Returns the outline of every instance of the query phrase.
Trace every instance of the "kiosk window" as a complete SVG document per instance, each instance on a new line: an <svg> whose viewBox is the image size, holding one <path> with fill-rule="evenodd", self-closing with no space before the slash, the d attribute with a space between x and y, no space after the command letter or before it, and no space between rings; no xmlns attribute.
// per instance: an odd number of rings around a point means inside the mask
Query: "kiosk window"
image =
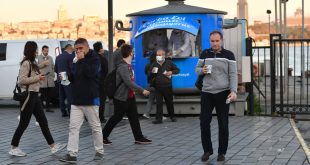
<svg viewBox="0 0 310 165"><path fill-rule="evenodd" d="M7 44L5 43L0 43L0 61L5 61L6 59L6 54Z"/></svg>
<svg viewBox="0 0 310 165"><path fill-rule="evenodd" d="M173 58L180 58L197 57L200 55L201 51L201 33L200 28L196 37L192 34L182 30L176 29L158 29L150 31L149 31L142 34L142 38L143 56L145 57L149 57L156 54L157 49L162 49L166 51L167 52L166 56L169 56Z"/></svg>

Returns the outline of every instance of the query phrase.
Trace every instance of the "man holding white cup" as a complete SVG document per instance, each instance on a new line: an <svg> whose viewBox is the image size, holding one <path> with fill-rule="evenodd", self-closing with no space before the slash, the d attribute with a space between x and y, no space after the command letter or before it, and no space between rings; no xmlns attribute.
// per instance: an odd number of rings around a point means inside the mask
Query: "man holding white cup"
<svg viewBox="0 0 310 165"><path fill-rule="evenodd" d="M219 31L214 31L210 33L210 40L211 48L203 51L200 56L195 71L199 75L204 75L203 80L203 85L201 93L201 111L200 116L201 138L204 153L201 158L202 161L206 161L210 158L208 157L213 154L213 151L211 137L210 124L212 120L212 112L215 107L217 116L219 128L219 144L217 161L224 161L226 152L228 147L229 130L228 129L228 119L229 105L230 101L234 101L236 99L237 87L237 72L236 61L234 55L231 51L222 48L223 34Z"/></svg>
<svg viewBox="0 0 310 165"><path fill-rule="evenodd" d="M150 74L151 80L155 87L155 93L157 109L156 114L156 120L151 123L155 124L159 124L162 123L163 115L163 99L165 99L165 101L167 108L168 113L172 122L176 122L176 119L174 113L173 97L172 84L172 74L177 74L181 71L177 67L172 61L173 60L165 60L165 52L163 49L159 49L156 53L156 62L153 63L150 68L151 68Z"/></svg>

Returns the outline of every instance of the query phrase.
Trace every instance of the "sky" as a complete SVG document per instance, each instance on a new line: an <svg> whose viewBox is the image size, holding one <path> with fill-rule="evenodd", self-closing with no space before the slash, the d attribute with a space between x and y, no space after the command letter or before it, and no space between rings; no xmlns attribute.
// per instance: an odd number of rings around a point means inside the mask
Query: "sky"
<svg viewBox="0 0 310 165"><path fill-rule="evenodd" d="M42 21L44 20L53 21L57 19L57 10L60 5L64 5L68 12L68 18L82 18L83 15L99 15L102 19L107 19L108 7L108 0L2 0L0 14L0 22L12 22L14 23L24 21ZM114 18L120 19L125 18L126 14L166 5L168 3L164 0L113 0ZM237 0L186 0L185 4L224 11L229 12L224 18L232 18L237 16ZM248 0L250 25L255 20L260 20L264 22L268 22L268 15L265 10L270 9L272 12L271 17L271 21L275 20L274 12L275 0ZM302 7L302 0L290 0L287 4L287 16L293 16L296 9ZM305 6L305 16L310 16L310 0L304 0Z"/></svg>

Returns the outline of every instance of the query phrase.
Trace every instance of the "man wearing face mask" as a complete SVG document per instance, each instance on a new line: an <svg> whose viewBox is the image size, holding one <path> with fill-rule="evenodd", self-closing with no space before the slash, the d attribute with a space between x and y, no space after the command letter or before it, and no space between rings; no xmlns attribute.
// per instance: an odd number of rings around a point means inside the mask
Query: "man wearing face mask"
<svg viewBox="0 0 310 165"><path fill-rule="evenodd" d="M165 60L165 51L161 49L159 49L156 53L156 62L153 63L150 68L150 75L151 79L155 79L153 83L155 87L155 95L157 103L156 120L152 122L154 123L152 124L158 124L162 123L163 113L163 99L164 97L169 116L172 122L176 122L176 119L174 113L173 97L172 84L172 74L177 74L181 71L177 67L172 61L173 60Z"/></svg>
<svg viewBox="0 0 310 165"><path fill-rule="evenodd" d="M188 33L184 31L176 29L174 29L171 34L168 44L168 46L169 54L173 56L174 57L186 57L190 56L192 52L191 39L191 34Z"/></svg>

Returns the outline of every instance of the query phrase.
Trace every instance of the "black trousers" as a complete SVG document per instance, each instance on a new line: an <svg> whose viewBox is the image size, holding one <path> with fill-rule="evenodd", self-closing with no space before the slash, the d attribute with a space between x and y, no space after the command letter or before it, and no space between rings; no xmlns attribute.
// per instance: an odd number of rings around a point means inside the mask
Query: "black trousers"
<svg viewBox="0 0 310 165"><path fill-rule="evenodd" d="M42 105L44 105L43 102L44 101L46 102L45 107L47 109L51 108L50 107L50 103L52 90L54 88L48 87L46 88L40 88L41 97Z"/></svg>
<svg viewBox="0 0 310 165"><path fill-rule="evenodd" d="M72 94L71 84L67 86L59 84L59 104L62 114L65 115L70 114L71 110ZM67 102L67 104L65 104L65 99Z"/></svg>
<svg viewBox="0 0 310 165"><path fill-rule="evenodd" d="M156 120L157 120L161 121L163 116L163 99L165 99L165 102L169 116L171 117L169 118L173 118L175 117L174 113L173 96L172 86L167 86L169 87L156 87L155 93L156 101L156 108L157 106L156 115Z"/></svg>
<svg viewBox="0 0 310 165"><path fill-rule="evenodd" d="M42 132L48 144L50 145L54 143L54 141L49 129L47 120L43 110L42 107L40 99L38 96L38 92L30 92L30 97L23 111L20 112L20 121L18 126L15 132L12 140L11 143L12 146L18 146L20 141L21 137L28 126L31 118L32 114L35 116L36 120L39 124Z"/></svg>
<svg viewBox="0 0 310 165"><path fill-rule="evenodd" d="M114 112L113 116L110 117L102 131L103 133L103 138L107 138L110 134L114 128L122 119L125 113L126 113L127 116L135 139L135 140L139 140L139 139L143 138L143 136L140 125L139 120L139 116L137 111L137 107L135 98L131 98L124 102L116 99L113 100L114 106Z"/></svg>
<svg viewBox="0 0 310 165"><path fill-rule="evenodd" d="M107 96L105 91L104 90L104 84L100 84L99 89L100 104L99 109L99 117L101 122L105 119L104 112L105 108L105 104Z"/></svg>
<svg viewBox="0 0 310 165"><path fill-rule="evenodd" d="M200 117L201 139L204 152L206 153L208 152L212 154L213 152L211 137L210 124L212 120L212 112L215 106L218 121L219 131L218 137L219 139L219 143L218 154L226 154L227 149L228 145L229 131L228 126L228 122L229 104L226 104L226 100L228 95L229 95L230 91L224 91L216 94L206 93L207 92L202 92L201 97L201 110Z"/></svg>

